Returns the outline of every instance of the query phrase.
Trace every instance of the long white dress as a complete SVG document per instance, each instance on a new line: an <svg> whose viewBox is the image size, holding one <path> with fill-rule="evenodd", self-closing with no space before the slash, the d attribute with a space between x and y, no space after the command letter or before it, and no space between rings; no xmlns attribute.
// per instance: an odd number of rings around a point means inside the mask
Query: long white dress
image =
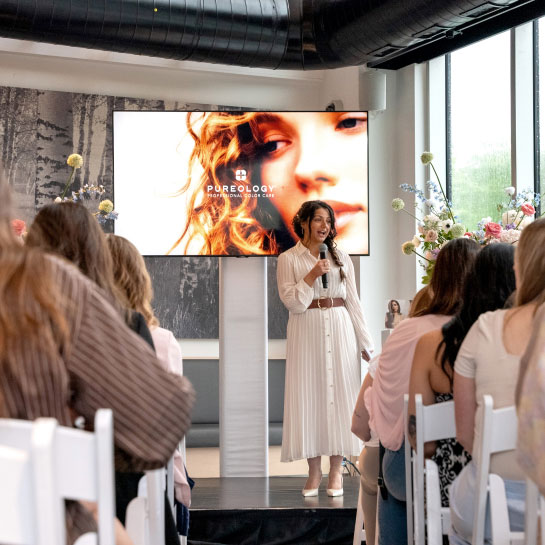
<svg viewBox="0 0 545 545"><path fill-rule="evenodd" d="M329 287L325 290L319 277L311 288L303 279L318 261L302 243L298 242L296 246L281 254L278 259L277 278L280 298L289 311L288 321L283 433L281 461L285 462L322 455L360 455L360 442L351 432L351 417L360 387L361 349L372 350L372 342L356 291L353 265L347 254L337 249L346 277L345 281L341 281L339 269L328 252L327 256L330 262ZM318 297L344 298L346 305L323 310L306 308Z"/></svg>

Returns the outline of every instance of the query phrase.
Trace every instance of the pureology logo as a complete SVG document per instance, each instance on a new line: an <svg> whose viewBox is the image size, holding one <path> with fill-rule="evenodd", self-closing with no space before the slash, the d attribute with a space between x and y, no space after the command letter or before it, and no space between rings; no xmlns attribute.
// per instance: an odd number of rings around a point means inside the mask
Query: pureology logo
<svg viewBox="0 0 545 545"><path fill-rule="evenodd" d="M235 173L235 177L237 181L245 181L247 178L247 171L243 169L237 169Z"/></svg>

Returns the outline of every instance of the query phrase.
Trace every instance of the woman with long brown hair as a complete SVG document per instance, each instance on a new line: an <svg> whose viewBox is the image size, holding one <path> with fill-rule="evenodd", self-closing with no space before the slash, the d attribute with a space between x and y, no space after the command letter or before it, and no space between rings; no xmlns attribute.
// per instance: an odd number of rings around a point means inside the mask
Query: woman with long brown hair
<svg viewBox="0 0 545 545"><path fill-rule="evenodd" d="M439 252L428 292L430 297L426 304L410 318L402 321L393 331L384 345L378 360L377 369L371 386L367 385L361 410L356 416L360 423L357 427L362 430L361 435L364 440L370 440L370 428L378 435L384 453L382 464L385 492L378 495L378 536L380 545L401 545L407 542L405 499L403 404L404 393L408 393L411 366L416 345L420 337L428 332L439 328L450 319L459 307L464 280L479 250L477 243L468 239L460 238L449 241Z"/></svg>
<svg viewBox="0 0 545 545"><path fill-rule="evenodd" d="M126 293L118 287L114 279L113 261L105 235L95 217L82 204L71 202L61 202L45 206L37 214L29 230L26 241L27 247L38 247L69 260L78 267L81 272L100 287L107 296L111 304L116 307L128 326L154 349L154 343L144 316L139 312L131 308ZM116 515L124 524L127 506L137 494L141 472L116 471ZM178 541L170 510L167 510L167 535L171 543Z"/></svg>
<svg viewBox="0 0 545 545"><path fill-rule="evenodd" d="M194 143L189 162L187 181L178 193L188 195L186 219L181 235L171 248L169 254L181 245L184 254L277 254L293 246L298 238L290 223L299 206L310 198L323 200L331 204L338 221L338 235L345 251L356 254L367 253L367 114L363 112L213 112L209 113L189 113L186 119L187 129Z"/></svg>
<svg viewBox="0 0 545 545"><path fill-rule="evenodd" d="M373 346L356 289L353 265L348 255L336 247L335 217L332 208L324 201L306 201L293 218L293 228L300 239L297 245L279 256L277 278L280 298L289 311L287 335L284 413L281 461L285 462L306 458L309 466L309 476L302 492L305 497L317 495L322 475L321 456L328 456L330 463L327 492L331 496L343 495L341 465L343 456L358 456L360 449L359 441L350 432L350 420L360 383L361 356L368 361ZM328 287L323 287L322 278L323 274L328 274Z"/></svg>
<svg viewBox="0 0 545 545"><path fill-rule="evenodd" d="M39 248L23 246L16 240L11 229L10 195L7 183L0 177L0 417L30 419L53 416L63 426L72 426L75 417L82 416L88 425L92 425L95 411L103 406L114 410L114 440L116 447L116 468L124 470L139 471L163 466L189 426L189 412L193 398L192 390L186 379L172 375L161 369L153 352L142 340L128 329L101 289L64 260L47 254ZM96 528L92 515L76 501L67 504L67 532L69 542L73 542L79 535Z"/></svg>

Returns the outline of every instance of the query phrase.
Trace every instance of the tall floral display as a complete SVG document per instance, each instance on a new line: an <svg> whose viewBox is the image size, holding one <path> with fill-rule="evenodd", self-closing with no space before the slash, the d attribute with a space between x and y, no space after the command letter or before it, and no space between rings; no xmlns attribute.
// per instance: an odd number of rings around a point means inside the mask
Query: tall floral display
<svg viewBox="0 0 545 545"><path fill-rule="evenodd" d="M83 185L79 190L71 192L70 197L66 196L73 182L76 171L83 166L83 159L81 155L77 154L72 154L67 158L67 163L72 169L71 173L67 182L61 195L55 199L55 202L61 202L69 200L75 202L81 202L86 205L91 202L98 201L97 208L93 214L102 225L108 220L117 220L118 214L114 209L114 205L110 199L105 199L101 200L105 190L103 185Z"/></svg>
<svg viewBox="0 0 545 545"><path fill-rule="evenodd" d="M404 211L417 221L417 232L412 239L402 243L402 250L405 255L417 254L424 271L421 283L426 284L430 282L436 259L443 245L454 238L465 237L473 239L482 245L499 242L516 244L524 227L534 220L536 210L541 196L527 189L517 193L514 187L505 188L506 200L496 206L500 217L497 222L488 217L482 219L475 230L469 232L453 211L453 205L448 199L433 163L433 154L425 151L421 156L421 160L424 165L429 165L435 175L436 181L430 180L426 183L428 195L410 184L401 184L400 189L415 194L416 200L414 214L407 210L404 201L400 198L393 199L392 206L395 212Z"/></svg>

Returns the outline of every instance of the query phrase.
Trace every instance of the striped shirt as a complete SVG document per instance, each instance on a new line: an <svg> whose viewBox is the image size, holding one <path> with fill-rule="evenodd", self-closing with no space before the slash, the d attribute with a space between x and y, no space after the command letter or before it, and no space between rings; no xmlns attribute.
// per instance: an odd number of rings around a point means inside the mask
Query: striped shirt
<svg viewBox="0 0 545 545"><path fill-rule="evenodd" d="M195 393L186 378L166 372L159 364L151 348L140 338L127 328L119 314L107 301L102 291L92 282L79 273L75 267L56 258L51 258L52 274L64 296L60 302L66 316L69 330L68 342L53 355L23 337L14 343L11 362L0 365L0 396L3 402L3 417L33 420L39 417L55 417L61 425L72 426L74 415L84 417L88 426L92 424L96 410L100 408L112 408L114 417L115 464L118 471L140 471L164 466L190 424L190 412ZM95 527L91 515L78 504L70 502L67 512L68 535L70 542L80 534ZM47 320L46 312L39 310L40 314Z"/></svg>

